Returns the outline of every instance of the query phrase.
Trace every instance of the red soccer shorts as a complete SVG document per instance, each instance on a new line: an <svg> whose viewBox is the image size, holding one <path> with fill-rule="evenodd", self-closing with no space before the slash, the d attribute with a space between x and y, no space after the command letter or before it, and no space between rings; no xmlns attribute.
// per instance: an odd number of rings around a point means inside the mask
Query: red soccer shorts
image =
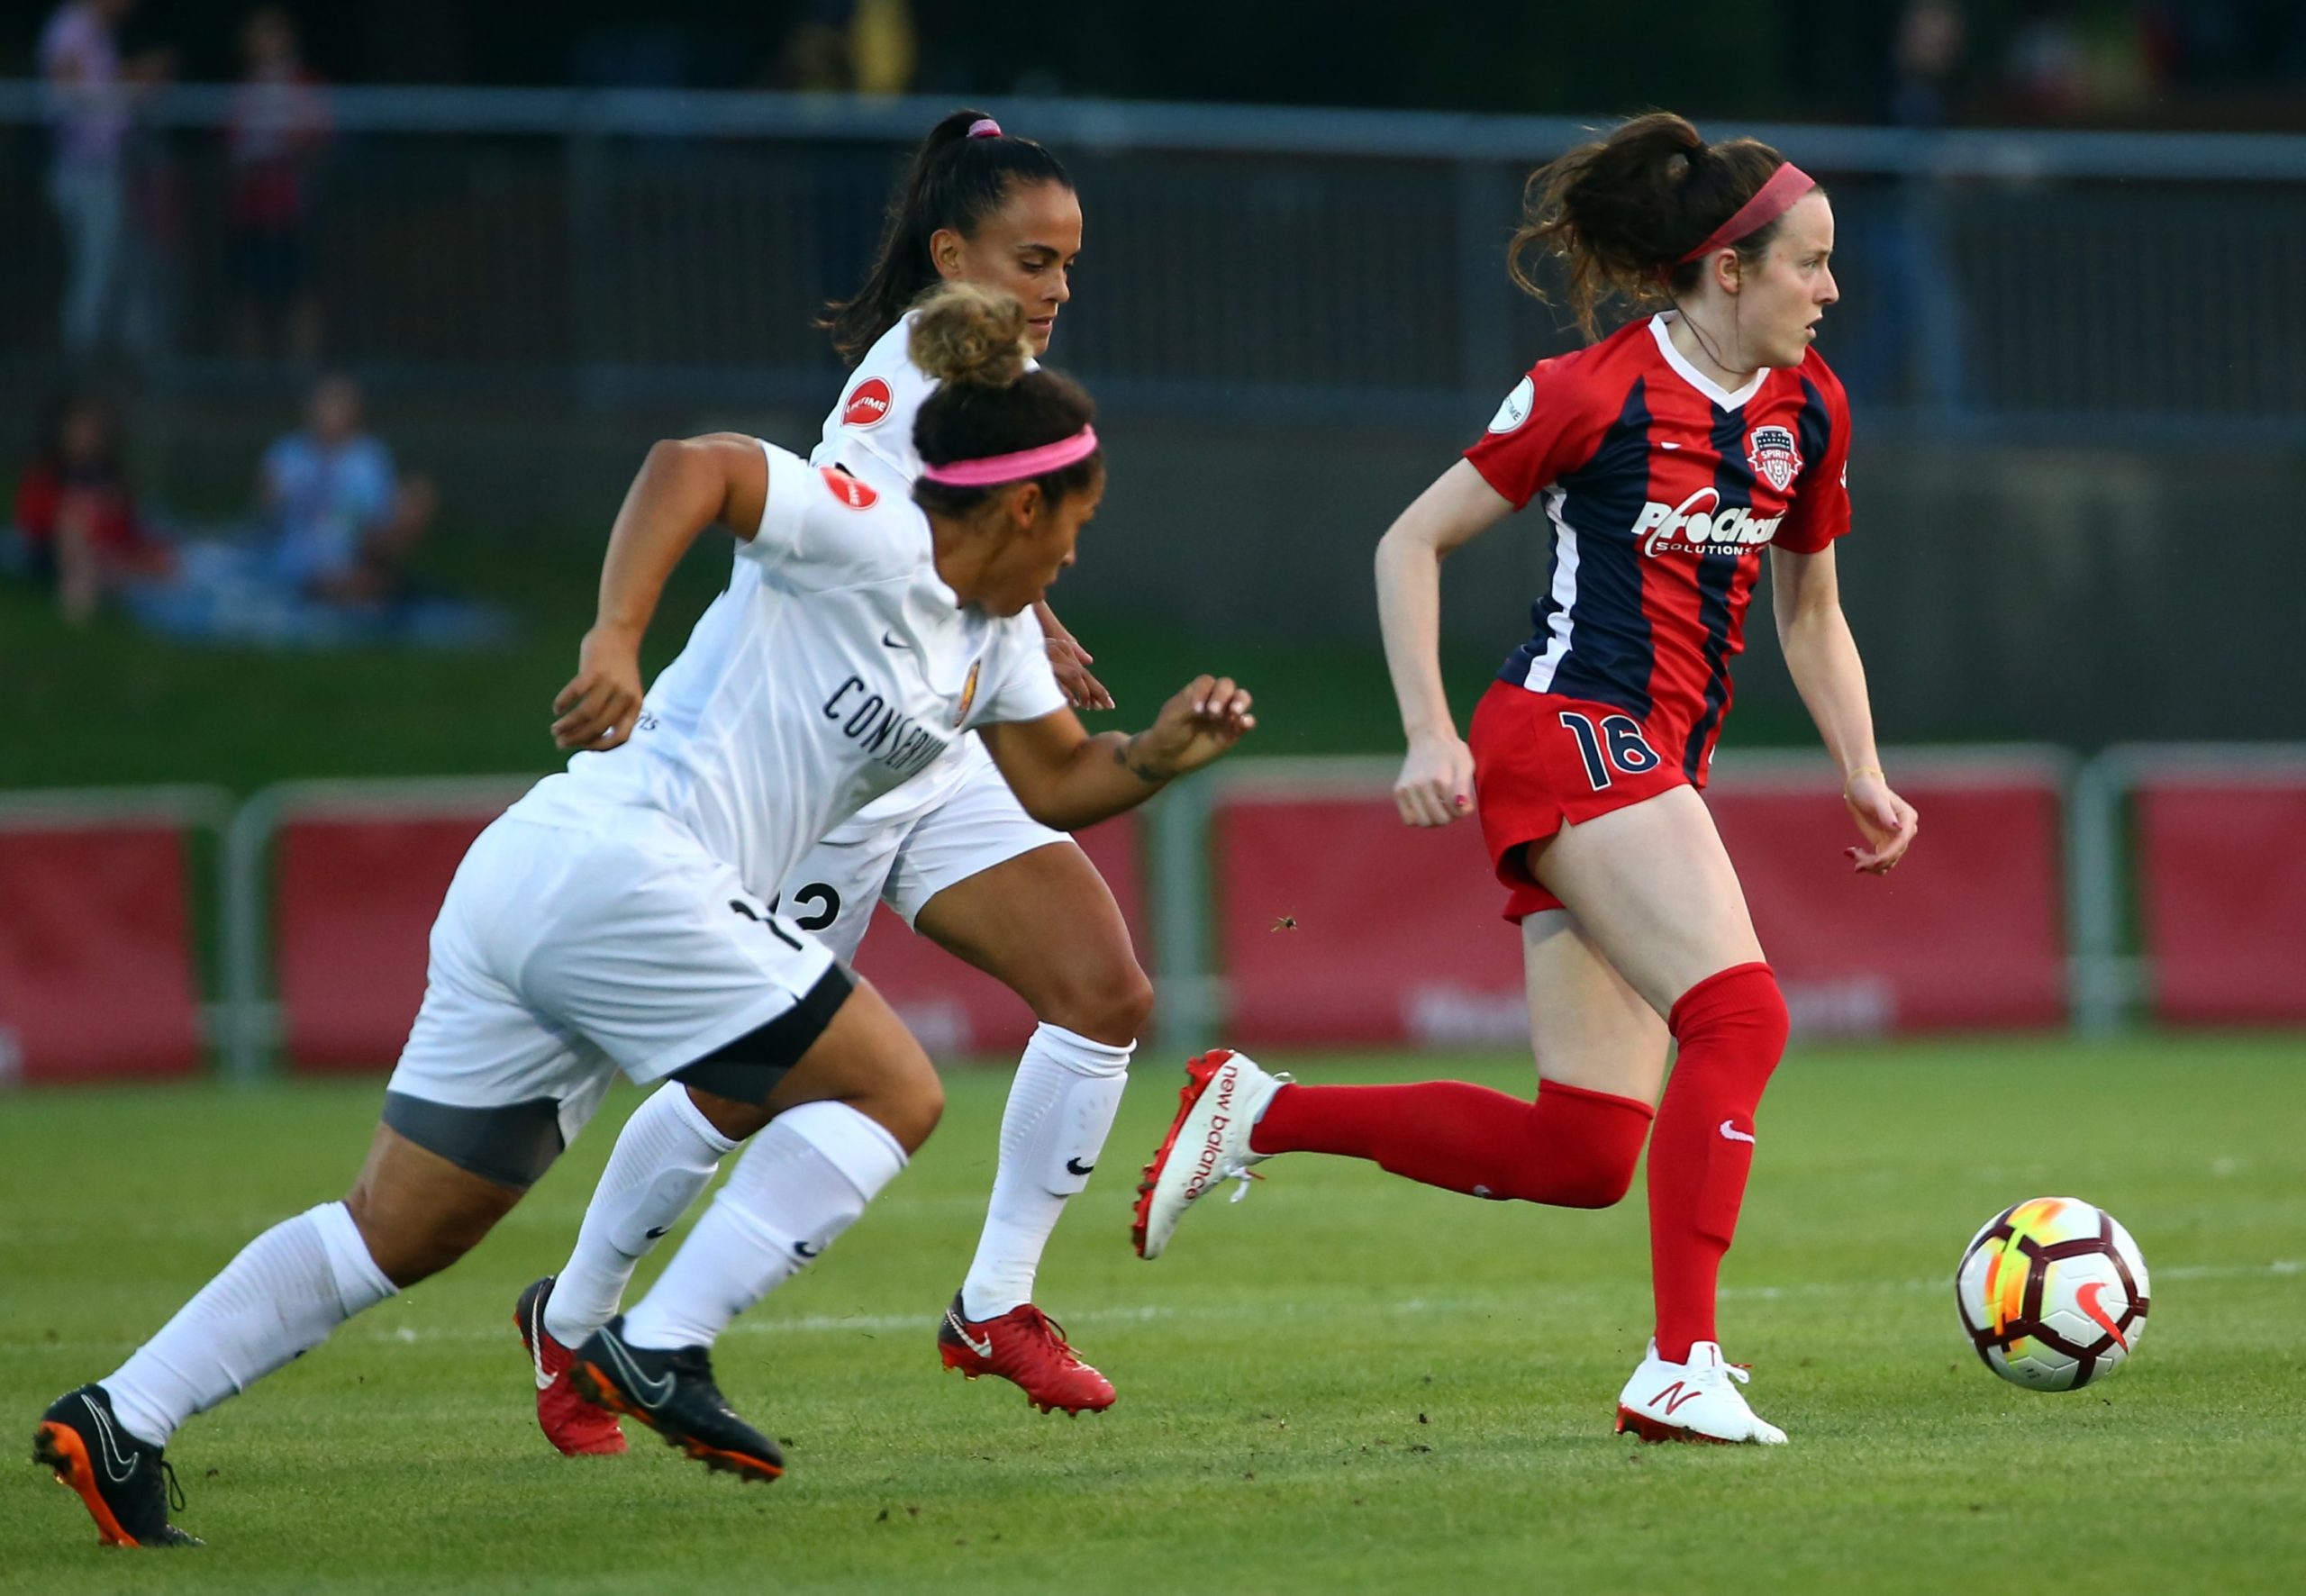
<svg viewBox="0 0 2306 1596"><path fill-rule="evenodd" d="M1566 824L1577 824L1691 783L1679 765L1679 739L1654 739L1627 712L1605 704L1534 692L1501 679L1487 690L1473 715L1468 742L1475 765L1476 810L1494 872L1509 893L1503 917L1517 923L1529 914L1564 907L1528 874L1524 849L1551 838Z"/></svg>

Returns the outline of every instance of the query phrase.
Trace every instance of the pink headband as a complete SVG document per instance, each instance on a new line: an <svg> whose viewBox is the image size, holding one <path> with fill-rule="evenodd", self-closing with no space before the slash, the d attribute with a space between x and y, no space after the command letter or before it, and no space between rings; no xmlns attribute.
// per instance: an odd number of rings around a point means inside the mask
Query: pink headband
<svg viewBox="0 0 2306 1596"><path fill-rule="evenodd" d="M1813 179L1789 162L1780 166L1759 190L1702 242L1679 258L1677 265L1694 261L1714 250L1736 243L1779 218L1816 185Z"/></svg>
<svg viewBox="0 0 2306 1596"><path fill-rule="evenodd" d="M990 117L984 117L976 120L967 129L966 136L971 138L1002 136L1003 130L995 120Z"/></svg>
<svg viewBox="0 0 2306 1596"><path fill-rule="evenodd" d="M1094 428L1086 426L1078 433L1054 442L1012 453L940 465L924 465L921 479L958 487L986 487L1029 480L1070 466L1095 452L1099 446Z"/></svg>

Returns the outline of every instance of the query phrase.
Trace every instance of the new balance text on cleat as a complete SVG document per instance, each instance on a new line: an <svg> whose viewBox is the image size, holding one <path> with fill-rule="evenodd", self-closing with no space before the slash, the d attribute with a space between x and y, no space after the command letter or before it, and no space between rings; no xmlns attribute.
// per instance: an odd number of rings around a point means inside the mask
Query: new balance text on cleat
<svg viewBox="0 0 2306 1596"><path fill-rule="evenodd" d="M1132 1217L1132 1240L1139 1256L1149 1260L1162 1254L1185 1211L1226 1178L1243 1182L1233 1201L1246 1195L1250 1166L1265 1158L1250 1147L1250 1132L1257 1118L1276 1092L1291 1082L1289 1075L1266 1072L1245 1056L1221 1048L1188 1062L1178 1112L1150 1162L1144 1167Z"/></svg>
<svg viewBox="0 0 2306 1596"><path fill-rule="evenodd" d="M539 1426L556 1448L566 1455L610 1455L625 1454L629 1446L615 1415L579 1396L568 1376L575 1355L553 1338L544 1326L544 1313L556 1277L546 1276L523 1290L516 1302L514 1320L532 1367Z"/></svg>
<svg viewBox="0 0 2306 1596"><path fill-rule="evenodd" d="M958 1292L940 1326L937 1339L941 1360L948 1370L958 1370L972 1381L988 1374L1011 1381L1025 1392L1030 1404L1045 1413L1062 1409L1076 1416L1084 1411L1100 1412L1112 1404L1117 1394L1110 1381L1071 1349L1059 1326L1029 1302L984 1322L967 1319L961 1297Z"/></svg>
<svg viewBox="0 0 2306 1596"><path fill-rule="evenodd" d="M1685 1365L1661 1360L1652 1340L1646 1357L1619 1397L1615 1433L1630 1433L1648 1442L1675 1441L1721 1444L1785 1444L1785 1433L1755 1415L1739 1388L1751 1378L1745 1367L1726 1363L1716 1342L1693 1342Z"/></svg>
<svg viewBox="0 0 2306 1596"><path fill-rule="evenodd" d="M622 1314L576 1348L569 1376L578 1394L593 1403L647 1424L667 1442L713 1470L732 1473L748 1481L772 1481L781 1476L785 1464L779 1447L734 1413L714 1382L707 1349L700 1345L667 1350L633 1347L622 1339Z"/></svg>
<svg viewBox="0 0 2306 1596"><path fill-rule="evenodd" d="M168 1521L170 1509L183 1510L184 1496L160 1449L140 1440L120 1425L104 1388L91 1383L60 1398L45 1411L33 1437L33 1461L52 1470L59 1483L74 1489L95 1522L103 1545L123 1546L164 1547L199 1546L204 1543Z"/></svg>

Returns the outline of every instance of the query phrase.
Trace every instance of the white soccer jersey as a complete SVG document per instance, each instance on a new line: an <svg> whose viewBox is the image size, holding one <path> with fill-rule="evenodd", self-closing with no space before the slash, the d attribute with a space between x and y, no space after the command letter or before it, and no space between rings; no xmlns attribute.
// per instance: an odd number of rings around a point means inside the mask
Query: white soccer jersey
<svg viewBox="0 0 2306 1596"><path fill-rule="evenodd" d="M913 319L909 313L876 340L856 367L842 397L825 418L820 441L809 458L813 466L838 466L884 492L908 498L922 467L913 436L919 410L940 384L912 363L907 346ZM996 781L989 756L974 739L966 739L932 771L866 810L858 819L875 827L905 824L937 807L973 781Z"/></svg>
<svg viewBox="0 0 2306 1596"><path fill-rule="evenodd" d="M861 478L907 494L922 469L913 431L921 407L940 385L912 362L908 347L912 317L903 317L870 347L853 371L842 398L824 420L821 440L809 458L814 466L841 466ZM1038 369L1038 362L1028 359L1027 369Z"/></svg>
<svg viewBox="0 0 2306 1596"><path fill-rule="evenodd" d="M821 440L809 457L811 465L840 466L876 486L908 495L922 467L914 440L914 426L921 406L939 385L911 361L908 346L912 318L903 317L871 346L854 369L843 395L824 420Z"/></svg>
<svg viewBox="0 0 2306 1596"><path fill-rule="evenodd" d="M1065 706L1031 613L999 619L962 604L936 572L928 520L907 498L763 442L770 476L766 510L757 535L739 547L730 585L699 620L683 652L649 689L633 738L617 750L581 753L513 807L514 816L558 823L592 823L634 804L674 816L764 900L775 898L785 873L832 826L939 760L968 727L1038 719Z"/></svg>

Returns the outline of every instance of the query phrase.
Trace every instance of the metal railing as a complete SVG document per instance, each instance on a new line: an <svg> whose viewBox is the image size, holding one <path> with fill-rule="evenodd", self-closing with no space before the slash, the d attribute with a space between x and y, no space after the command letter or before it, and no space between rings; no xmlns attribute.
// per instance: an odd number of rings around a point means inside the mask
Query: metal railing
<svg viewBox="0 0 2306 1596"><path fill-rule="evenodd" d="M221 858L222 1024L213 1033L227 1076L243 1083L262 1077L269 1067L281 1027L274 990L270 931L274 843L283 823L352 817L417 818L495 812L534 784L533 776L315 780L284 782L262 788L240 805L224 831Z"/></svg>
<svg viewBox="0 0 2306 1596"><path fill-rule="evenodd" d="M271 981L272 852L281 827L298 821L365 816L392 818L490 815L528 784L527 777L288 782L266 788L235 806L214 787L0 793L0 824L11 829L124 819L155 819L217 836L217 1000L204 1006L208 1035L230 1077L253 1080L268 1070L278 1027ZM1892 769L1936 776L2027 777L2061 795L2068 991L2073 1028L2082 1035L2109 1035L2148 1011L2154 976L2132 902L2138 851L2128 821L2134 794L2158 778L2207 776L2243 787L2261 782L2306 788L2306 744L2121 746L2079 763L2061 749L2035 746L1925 747L1884 750ZM1398 766L1391 758L1240 759L1177 784L1148 811L1145 861L1164 1037L1200 1047L1221 1030L1229 1002L1225 974L1216 967L1215 903L1210 875L1212 819L1225 793L1383 794ZM1826 762L1815 754L1724 755L1716 774L1726 788L1751 789L1791 782L1811 791Z"/></svg>
<svg viewBox="0 0 2306 1596"><path fill-rule="evenodd" d="M831 362L810 316L858 278L898 163L949 102L706 92L342 88L329 95L334 141L315 168L306 266L328 325L328 351L382 379L581 395L822 400ZM2306 437L2306 305L2274 286L2306 275L2306 136L2038 132L1721 124L1766 138L1830 184L1838 208L1843 299L1822 345L1873 414L2009 431ZM1524 172L1589 132L1574 119L1058 101L992 101L1005 124L1049 142L1073 167L1089 209L1081 295L1068 313L1063 356L1110 404L1241 414L1278 404L1349 417L1462 411L1468 394L1500 392L1531 358L1572 343L1557 313L1513 294L1503 266ZM138 181L155 370L193 387L235 379L234 286L224 140L229 89L179 87L148 105ZM49 345L62 262L44 207L39 85L0 82L0 235L27 242L0 258L0 346L23 352Z"/></svg>

